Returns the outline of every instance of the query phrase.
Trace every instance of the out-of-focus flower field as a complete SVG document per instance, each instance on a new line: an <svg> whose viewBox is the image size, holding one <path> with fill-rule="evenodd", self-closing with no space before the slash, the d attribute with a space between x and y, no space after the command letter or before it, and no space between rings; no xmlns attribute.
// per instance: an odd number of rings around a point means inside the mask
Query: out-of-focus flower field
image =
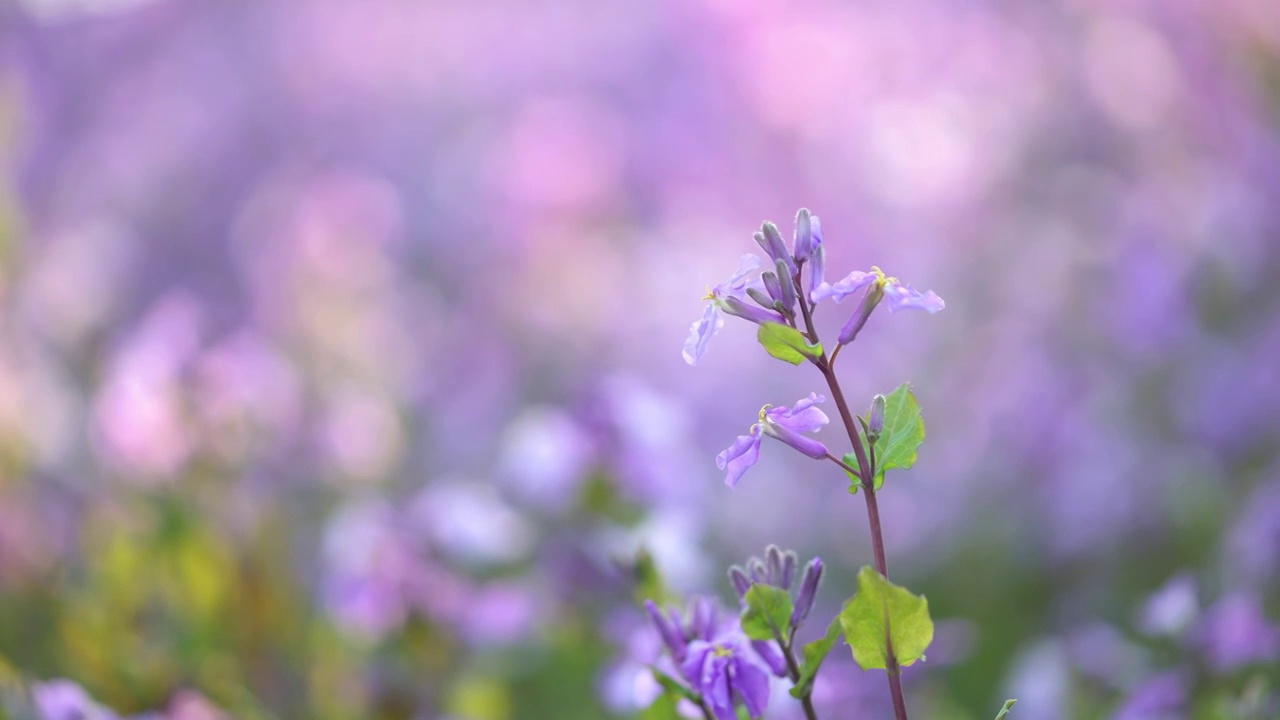
<svg viewBox="0 0 1280 720"><path fill-rule="evenodd" d="M694 369L680 358L703 288L728 276L763 218L787 227L799 206L821 214L829 268L884 267L946 298L943 314L876 315L843 360L842 383L857 403L910 379L929 426L916 468L892 477L879 497L894 578L927 595L938 630L933 648L904 677L914 717L988 719L1006 696L1019 698L1012 720L1280 718L1280 5L1273 0L825 1L10 0L0 5L0 692L11 718L588 720L650 717L658 639L639 605L659 575L672 591L734 597L724 570L774 542L827 563L819 609L829 618L871 556L864 513L837 469L773 451L731 492L712 459L755 420L761 402L788 403L816 389L817 375L772 361L746 326L729 324ZM860 672L843 648L822 675L813 698L827 719L888 717L881 674ZM799 717L783 690L766 717Z"/></svg>

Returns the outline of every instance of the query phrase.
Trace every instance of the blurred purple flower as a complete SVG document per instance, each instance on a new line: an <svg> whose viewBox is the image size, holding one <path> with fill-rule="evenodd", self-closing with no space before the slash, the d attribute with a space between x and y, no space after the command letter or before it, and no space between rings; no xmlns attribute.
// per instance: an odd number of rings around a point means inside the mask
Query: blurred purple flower
<svg viewBox="0 0 1280 720"><path fill-rule="evenodd" d="M702 317L691 326L690 334L683 347L683 357L688 364L695 365L705 353L709 341L723 326L724 321L722 313L727 312L745 317L756 322L765 321L784 322L780 315L749 305L741 299L753 281L749 276L760 267L760 258L752 254L742 256L738 268L728 280L710 289L704 299L709 301Z"/></svg>
<svg viewBox="0 0 1280 720"><path fill-rule="evenodd" d="M1149 635L1179 637L1192 623L1199 612L1196 584L1192 576L1186 573L1175 575L1150 596L1142 608L1137 623L1139 629Z"/></svg>
<svg viewBox="0 0 1280 720"><path fill-rule="evenodd" d="M808 397L800 400L792 407L766 405L761 409L758 422L751 427L749 434L741 436L728 448L720 453L716 459L717 467L727 472L725 482L730 488L734 487L745 472L759 460L759 446L763 435L768 435L785 443L811 458L822 459L828 454L827 448L820 442L801 434L816 431L829 422L829 417L814 405L825 401L825 397L812 393Z"/></svg>
<svg viewBox="0 0 1280 720"><path fill-rule="evenodd" d="M1176 720L1186 717L1187 680L1178 670L1152 676L1132 689L1114 716L1112 720Z"/></svg>
<svg viewBox="0 0 1280 720"><path fill-rule="evenodd" d="M34 684L31 689L32 700L39 720L117 720L118 715L95 702L83 688L75 682L64 679L57 679Z"/></svg>
<svg viewBox="0 0 1280 720"><path fill-rule="evenodd" d="M524 503L541 510L560 513L569 510L590 467L598 460L595 444L588 431L569 412L553 407L532 407L521 413L507 429L498 462L500 478L513 495Z"/></svg>
<svg viewBox="0 0 1280 720"><path fill-rule="evenodd" d="M1216 672L1227 673L1247 665L1272 661L1280 657L1280 630L1267 619L1257 596L1253 593L1242 592L1223 597L1206 611L1198 624L1195 634L1195 641L1203 652L1208 666Z"/></svg>

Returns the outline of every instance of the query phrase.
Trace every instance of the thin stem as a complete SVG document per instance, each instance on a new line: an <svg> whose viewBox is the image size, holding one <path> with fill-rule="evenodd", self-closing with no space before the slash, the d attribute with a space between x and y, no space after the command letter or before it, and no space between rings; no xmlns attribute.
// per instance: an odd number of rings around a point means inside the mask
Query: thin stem
<svg viewBox="0 0 1280 720"><path fill-rule="evenodd" d="M859 430L838 381L830 360L825 357L816 363L826 380L852 445L861 478L872 543L874 562L877 571L887 579L888 575L883 536L877 501L873 486L874 468L864 449ZM900 670L888 638L886 636L886 669L896 720L908 720L901 684ZM810 340L817 344L818 340L806 298L800 294L799 302Z"/></svg>
<svg viewBox="0 0 1280 720"><path fill-rule="evenodd" d="M705 719L706 720L715 720L714 716L711 711L703 700L699 700L698 705Z"/></svg>
<svg viewBox="0 0 1280 720"><path fill-rule="evenodd" d="M783 643L779 639L778 643L782 651L787 663L789 676L793 683L798 683L800 678L800 669L795 659L790 643ZM801 701L807 720L817 720L817 716L809 694L802 695Z"/></svg>
<svg viewBox="0 0 1280 720"><path fill-rule="evenodd" d="M832 352L828 363L833 369L837 358L841 350L845 346L842 344L837 344L836 348Z"/></svg>
<svg viewBox="0 0 1280 720"><path fill-rule="evenodd" d="M858 477L861 483L861 477L859 471L845 463L843 460L829 453L828 453L827 458L842 467L846 472Z"/></svg>

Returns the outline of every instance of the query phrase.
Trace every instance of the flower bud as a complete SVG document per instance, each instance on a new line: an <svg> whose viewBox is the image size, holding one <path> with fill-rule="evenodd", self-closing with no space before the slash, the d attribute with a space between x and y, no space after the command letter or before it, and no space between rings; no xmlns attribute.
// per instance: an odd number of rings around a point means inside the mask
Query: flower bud
<svg viewBox="0 0 1280 720"><path fill-rule="evenodd" d="M678 662L682 661L687 649L686 641L683 632L672 618L662 612L652 600L645 600L645 606L663 641L674 659Z"/></svg>
<svg viewBox="0 0 1280 720"><path fill-rule="evenodd" d="M779 259L775 264L779 283L782 295L781 299L784 307L788 313L794 314L797 299L797 295L794 283L792 277L788 274L786 263Z"/></svg>
<svg viewBox="0 0 1280 720"><path fill-rule="evenodd" d="M798 627L807 617L813 606L824 569L820 558L815 557L806 565L798 595L795 602L791 619L791 627Z"/></svg>
<svg viewBox="0 0 1280 720"><path fill-rule="evenodd" d="M866 429L868 440L871 444L875 444L883 432L885 407L886 400L884 395L878 393L873 399L872 403L868 412L868 423Z"/></svg>
<svg viewBox="0 0 1280 720"><path fill-rule="evenodd" d="M873 311L883 297L883 285L878 282L873 282L868 288L857 311L840 331L837 342L842 345L852 342L865 324Z"/></svg>
<svg viewBox="0 0 1280 720"><path fill-rule="evenodd" d="M817 245L814 249L809 260L809 268L808 297L812 298L814 291L825 282L825 250L821 245ZM814 218L815 222L818 218Z"/></svg>
<svg viewBox="0 0 1280 720"><path fill-rule="evenodd" d="M752 582L743 568L737 565L732 565L728 572L731 583L740 599L745 601L745 596L752 586Z"/></svg>
<svg viewBox="0 0 1280 720"><path fill-rule="evenodd" d="M794 242L794 254L797 261L807 260L811 256L813 248L813 237L810 211L805 208L801 208L796 215Z"/></svg>
<svg viewBox="0 0 1280 720"><path fill-rule="evenodd" d="M783 295L780 283L777 275L773 272L766 271L761 274L761 278L768 294L775 301L780 303L783 299Z"/></svg>
<svg viewBox="0 0 1280 720"><path fill-rule="evenodd" d="M759 290L755 288L749 288L745 291L749 297L759 305L764 308L771 310L775 310L775 300Z"/></svg>
<svg viewBox="0 0 1280 720"><path fill-rule="evenodd" d="M770 310L766 310L749 304L736 297L728 297L720 301L720 306L727 314L742 318L758 324L769 322L783 324L787 321L781 314Z"/></svg>
<svg viewBox="0 0 1280 720"><path fill-rule="evenodd" d="M783 260L789 271L785 274L792 275L797 271L794 262L776 226L771 222L762 222L761 231L753 236L773 261Z"/></svg>
<svg viewBox="0 0 1280 720"><path fill-rule="evenodd" d="M768 583L772 585L779 585L782 571L782 551L775 545L772 544L766 547L766 562L768 577Z"/></svg>
<svg viewBox="0 0 1280 720"><path fill-rule="evenodd" d="M768 584L768 575L765 563L758 558L752 557L748 563L748 569L753 582L761 584Z"/></svg>
<svg viewBox="0 0 1280 720"><path fill-rule="evenodd" d="M783 554L781 576L778 583L779 587L789 590L794 582L797 563L797 556L795 552L788 551Z"/></svg>

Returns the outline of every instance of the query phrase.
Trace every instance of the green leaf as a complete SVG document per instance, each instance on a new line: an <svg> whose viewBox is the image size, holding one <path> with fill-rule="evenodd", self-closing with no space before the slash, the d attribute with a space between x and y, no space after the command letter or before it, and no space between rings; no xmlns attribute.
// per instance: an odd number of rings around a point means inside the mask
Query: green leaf
<svg viewBox="0 0 1280 720"><path fill-rule="evenodd" d="M1017 701L1016 699L1007 699L1002 708L994 720L1001 720L1007 716Z"/></svg>
<svg viewBox="0 0 1280 720"><path fill-rule="evenodd" d="M806 644L802 648L802 663L800 675L789 693L795 698L800 699L809 695L812 691L813 681L823 661L841 635L841 624L838 616L831 621L824 637Z"/></svg>
<svg viewBox="0 0 1280 720"><path fill-rule="evenodd" d="M745 596L746 606L740 618L741 629L752 640L766 640L778 638L781 642L786 643L788 639L788 629L792 612L792 601L788 592L781 588L756 583L752 585Z"/></svg>
<svg viewBox="0 0 1280 720"><path fill-rule="evenodd" d="M857 475L845 469L846 474L850 481L850 485L848 490L850 494L856 494L861 487L861 481ZM842 457L842 461L848 466L854 468L859 468L856 454L852 452L846 454ZM863 441L865 448L865 439Z"/></svg>
<svg viewBox="0 0 1280 720"><path fill-rule="evenodd" d="M863 670L885 669L887 665L886 638L891 644L899 666L909 666L922 657L932 639L934 628L928 612L927 599L891 583L873 568L864 566L858 574L858 591L845 606L839 617L845 638L851 647L854 659Z"/></svg>
<svg viewBox="0 0 1280 720"><path fill-rule="evenodd" d="M913 466L917 458L917 450L925 438L925 430L920 408L908 383L904 383L886 397L884 427L881 435L875 446L876 476L873 480L873 488L878 491L883 483L885 471L891 469L905 469Z"/></svg>
<svg viewBox="0 0 1280 720"><path fill-rule="evenodd" d="M787 325L776 323L762 323L759 327L757 334L758 341L771 356L798 366L804 359L816 359L822 357L824 353L821 344L810 344L801 332Z"/></svg>
<svg viewBox="0 0 1280 720"><path fill-rule="evenodd" d="M650 668L652 674L655 679L662 687L665 693L676 698L684 698L696 703L701 700L699 695L672 677L654 668Z"/></svg>

